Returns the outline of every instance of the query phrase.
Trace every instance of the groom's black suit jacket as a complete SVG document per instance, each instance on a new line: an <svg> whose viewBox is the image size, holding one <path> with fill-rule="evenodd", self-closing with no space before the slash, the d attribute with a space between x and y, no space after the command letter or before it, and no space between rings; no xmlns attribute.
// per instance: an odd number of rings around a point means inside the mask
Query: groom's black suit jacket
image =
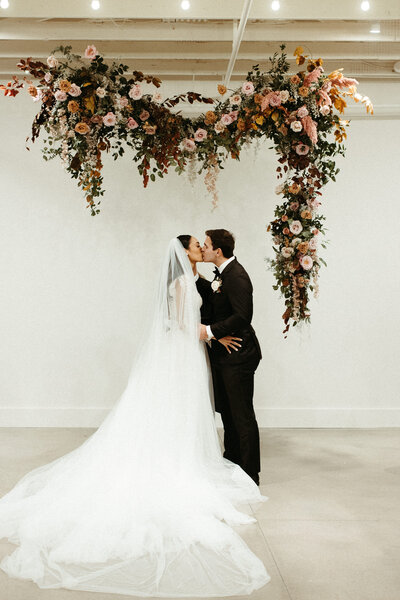
<svg viewBox="0 0 400 600"><path fill-rule="evenodd" d="M220 276L222 283L218 291L214 292L211 288L211 284L206 280L199 278L197 282L197 288L203 300L202 315L202 323L211 325L211 331L216 339L211 341L210 358L213 364L222 366L257 363L262 357L259 343L251 323L253 312L253 301L252 297L253 289L251 281L247 273L241 264L235 258L223 270ZM232 351L230 355L224 346L216 340L227 335L229 335L242 338L241 347L236 351Z"/></svg>

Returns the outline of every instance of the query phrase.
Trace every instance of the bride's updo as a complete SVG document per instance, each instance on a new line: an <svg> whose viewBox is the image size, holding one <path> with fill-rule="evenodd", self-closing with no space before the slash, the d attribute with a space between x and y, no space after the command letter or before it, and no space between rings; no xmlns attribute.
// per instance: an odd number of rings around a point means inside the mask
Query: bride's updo
<svg viewBox="0 0 400 600"><path fill-rule="evenodd" d="M187 250L189 249L190 239L191 241L192 236L190 235L180 235L176 237L181 243L183 247Z"/></svg>

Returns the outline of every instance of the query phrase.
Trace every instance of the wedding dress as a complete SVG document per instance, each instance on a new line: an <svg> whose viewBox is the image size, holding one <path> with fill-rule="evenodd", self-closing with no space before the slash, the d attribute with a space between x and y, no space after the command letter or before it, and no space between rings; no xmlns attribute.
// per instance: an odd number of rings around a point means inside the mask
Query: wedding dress
<svg viewBox="0 0 400 600"><path fill-rule="evenodd" d="M153 323L146 340L134 363L126 389L97 431L79 447L65 455L28 473L0 501L0 535L18 546L14 552L3 559L0 566L10 577L33 580L40 588L62 588L143 596L179 597L186 596L222 596L248 594L266 584L270 579L263 564L251 551L231 526L255 522L235 507L241 504L265 500L255 483L241 468L222 457L210 397L210 377L204 343L198 340L201 299L197 292L189 260L180 242L176 238L171 241L162 267Z"/></svg>

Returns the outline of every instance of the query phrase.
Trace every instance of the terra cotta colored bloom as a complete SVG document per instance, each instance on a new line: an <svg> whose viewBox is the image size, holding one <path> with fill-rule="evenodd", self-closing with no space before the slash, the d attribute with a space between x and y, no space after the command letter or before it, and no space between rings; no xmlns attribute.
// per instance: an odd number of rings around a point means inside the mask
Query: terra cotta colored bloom
<svg viewBox="0 0 400 600"><path fill-rule="evenodd" d="M67 81L69 80L64 79L59 81L59 89L65 92L67 92L70 90L71 86L71 82Z"/></svg>
<svg viewBox="0 0 400 600"><path fill-rule="evenodd" d="M80 122L76 124L75 129L76 132L82 134L87 134L90 130L90 128L87 123L83 122Z"/></svg>
<svg viewBox="0 0 400 600"><path fill-rule="evenodd" d="M77 113L80 109L78 102L71 100L68 104L68 111L72 113Z"/></svg>

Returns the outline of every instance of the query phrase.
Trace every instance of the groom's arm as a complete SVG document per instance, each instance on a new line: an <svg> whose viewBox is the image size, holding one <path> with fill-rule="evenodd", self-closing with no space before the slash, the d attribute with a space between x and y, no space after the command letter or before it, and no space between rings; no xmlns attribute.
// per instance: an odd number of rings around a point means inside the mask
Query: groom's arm
<svg viewBox="0 0 400 600"><path fill-rule="evenodd" d="M251 324L253 309L253 302L252 295L253 289L250 279L244 274L234 278L226 278L223 284L225 293L227 295L232 308L232 314L228 318L213 324L211 324L210 328L213 335L217 340L227 335L231 335L242 328L247 327Z"/></svg>

